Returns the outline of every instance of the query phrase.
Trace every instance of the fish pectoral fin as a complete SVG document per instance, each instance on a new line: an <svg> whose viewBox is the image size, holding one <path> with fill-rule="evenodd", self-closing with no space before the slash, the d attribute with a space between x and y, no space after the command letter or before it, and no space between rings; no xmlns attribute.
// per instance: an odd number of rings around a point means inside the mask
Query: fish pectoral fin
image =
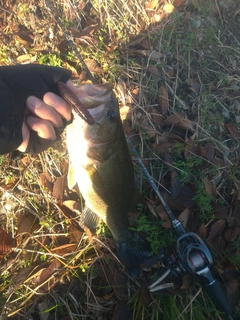
<svg viewBox="0 0 240 320"><path fill-rule="evenodd" d="M76 176L75 172L74 167L71 163L69 166L67 180L68 184L68 188L71 190L73 189L76 184Z"/></svg>
<svg viewBox="0 0 240 320"><path fill-rule="evenodd" d="M97 188L102 188L100 189L104 188L104 183L102 178L97 169L94 165L90 165L85 168L87 171L89 177L94 187L95 186Z"/></svg>
<svg viewBox="0 0 240 320"><path fill-rule="evenodd" d="M80 222L79 222L81 226L83 225L87 227L87 228L91 230L95 230L97 227L101 219L100 218L100 217L91 210L86 206L85 206L83 211L80 217Z"/></svg>

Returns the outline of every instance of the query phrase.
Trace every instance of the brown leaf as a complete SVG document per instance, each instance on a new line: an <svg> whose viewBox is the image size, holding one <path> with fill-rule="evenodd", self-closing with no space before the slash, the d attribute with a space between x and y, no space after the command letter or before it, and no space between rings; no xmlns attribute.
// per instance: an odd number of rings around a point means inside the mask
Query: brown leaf
<svg viewBox="0 0 240 320"><path fill-rule="evenodd" d="M154 123L158 125L162 125L163 121L163 117L161 113L157 112L159 111L155 109L153 109L151 113L151 117L152 117Z"/></svg>
<svg viewBox="0 0 240 320"><path fill-rule="evenodd" d="M74 200L67 200L63 202L63 207L62 205L61 209L64 210L64 206L65 206L71 210L72 211L80 211L82 210L81 206L79 202Z"/></svg>
<svg viewBox="0 0 240 320"><path fill-rule="evenodd" d="M157 95L157 99L159 107L162 112L162 114L166 114L168 111L169 107L168 92L165 86L162 85L158 90Z"/></svg>
<svg viewBox="0 0 240 320"><path fill-rule="evenodd" d="M119 302L120 301L127 301L128 299L128 281L126 277L122 273L115 269L114 271L113 288L115 294Z"/></svg>
<svg viewBox="0 0 240 320"><path fill-rule="evenodd" d="M94 73L104 73L104 70L103 69L99 67L98 63L93 59L85 59L84 61L86 64L89 70Z"/></svg>
<svg viewBox="0 0 240 320"><path fill-rule="evenodd" d="M143 299L143 300L147 306L150 306L153 301L153 300L149 291L148 286L149 286L148 282L144 278L141 288L141 296Z"/></svg>
<svg viewBox="0 0 240 320"><path fill-rule="evenodd" d="M154 0L150 2L146 1L148 2L145 2L145 9L153 9L158 5L159 1L160 0Z"/></svg>
<svg viewBox="0 0 240 320"><path fill-rule="evenodd" d="M219 220L215 222L214 222L211 227L210 230L209 235L207 239L208 241L212 240L222 234L226 226L226 221L224 220Z"/></svg>
<svg viewBox="0 0 240 320"><path fill-rule="evenodd" d="M188 274L184 274L183 277L182 281L183 281L181 288L181 289L186 290L188 290L192 282L192 275Z"/></svg>
<svg viewBox="0 0 240 320"><path fill-rule="evenodd" d="M126 82L122 79L120 78L118 81L117 87L116 89L118 93L120 96L120 98L124 105L126 104L125 98L126 94L127 87L126 86Z"/></svg>
<svg viewBox="0 0 240 320"><path fill-rule="evenodd" d="M157 61L163 56L162 53L158 52L158 51L142 50L134 50L134 52L136 52L140 54L145 57L147 57L151 60Z"/></svg>
<svg viewBox="0 0 240 320"><path fill-rule="evenodd" d="M177 124L185 119L185 115L183 113L177 112L168 116L167 117L164 124L167 126L172 126Z"/></svg>
<svg viewBox="0 0 240 320"><path fill-rule="evenodd" d="M202 223L199 228L197 233L202 239L206 239L207 235L207 228L205 224L203 223Z"/></svg>
<svg viewBox="0 0 240 320"><path fill-rule="evenodd" d="M151 65L147 67L147 71L151 74L155 76L158 76L159 74L158 68L155 66Z"/></svg>
<svg viewBox="0 0 240 320"><path fill-rule="evenodd" d="M157 211L158 215L162 221L162 226L165 228L171 228L171 220L170 220L168 215L162 205L160 205L157 207Z"/></svg>
<svg viewBox="0 0 240 320"><path fill-rule="evenodd" d="M69 253L74 252L75 248L76 250L77 244L78 243L69 243L56 247L52 249L51 248L51 252L60 256L63 256Z"/></svg>
<svg viewBox="0 0 240 320"><path fill-rule="evenodd" d="M11 238L5 230L1 229L0 230L0 259L4 257L6 255L12 250L12 242Z"/></svg>
<svg viewBox="0 0 240 320"><path fill-rule="evenodd" d="M100 25L98 24L93 24L95 25L90 25L86 27L81 31L72 31L72 35L76 38L78 38L88 35L92 35L95 30L99 29Z"/></svg>
<svg viewBox="0 0 240 320"><path fill-rule="evenodd" d="M191 90L196 93L199 93L201 88L201 85L197 79L190 78L186 80L186 81L190 87Z"/></svg>
<svg viewBox="0 0 240 320"><path fill-rule="evenodd" d="M206 157L208 161L212 161L214 157L215 152L214 148L214 144L212 143L207 143L207 144L203 146L203 148L205 152Z"/></svg>
<svg viewBox="0 0 240 320"><path fill-rule="evenodd" d="M184 227L185 229L188 221L188 219L190 212L189 208L187 208L179 215L178 219L182 224Z"/></svg>
<svg viewBox="0 0 240 320"><path fill-rule="evenodd" d="M205 191L211 196L215 198L216 198L217 194L216 186L215 185L213 181L212 181L207 177L205 177L204 181Z"/></svg>
<svg viewBox="0 0 240 320"><path fill-rule="evenodd" d="M229 303L232 308L232 309L238 304L239 298L238 300L239 294L239 282L237 278L226 283L225 286L226 290L225 291L227 299Z"/></svg>
<svg viewBox="0 0 240 320"><path fill-rule="evenodd" d="M168 14L172 14L174 11L176 14L177 10L172 4L165 4L163 7L163 11Z"/></svg>
<svg viewBox="0 0 240 320"><path fill-rule="evenodd" d="M174 113L167 117L164 123L167 126L174 127L174 128L176 127L183 130L184 136L185 138L186 132L188 132L192 135L193 134L195 130L194 127L193 122L189 120L185 114L179 113Z"/></svg>
<svg viewBox="0 0 240 320"><path fill-rule="evenodd" d="M174 144L174 142L173 141L169 141L166 137L164 137L157 135L154 142L153 147L158 155L162 155L166 153Z"/></svg>
<svg viewBox="0 0 240 320"><path fill-rule="evenodd" d="M18 235L22 233L31 233L39 227L39 221L37 217L30 213L20 212L17 216L17 225L18 229L17 233Z"/></svg>
<svg viewBox="0 0 240 320"><path fill-rule="evenodd" d="M151 46L150 45L149 39L145 39L145 38L141 41L140 46L143 47L145 49L149 50Z"/></svg>
<svg viewBox="0 0 240 320"><path fill-rule="evenodd" d="M233 227L230 227L225 231L224 236L226 240L230 242L235 240L240 233L240 227L236 227L232 226Z"/></svg>
<svg viewBox="0 0 240 320"><path fill-rule="evenodd" d="M197 147L193 140L190 137L186 142L186 144L184 152L184 157L186 158L188 157L192 157L196 156L197 151Z"/></svg>
<svg viewBox="0 0 240 320"><path fill-rule="evenodd" d="M144 132L151 138L152 138L156 135L156 131L150 124L147 119L145 119L141 122L140 126L142 130L143 129Z"/></svg>
<svg viewBox="0 0 240 320"><path fill-rule="evenodd" d="M48 291L51 287L53 283L54 280L52 278L50 281L50 277L61 267L61 263L57 260L53 260L47 268L42 269L42 270L37 280L37 285L43 284L43 283L49 279L49 281L42 286L39 290L40 292L44 292Z"/></svg>
<svg viewBox="0 0 240 320"><path fill-rule="evenodd" d="M180 180L177 173L173 170L171 170L171 195L172 199L176 199L179 195L181 191L181 187L182 187Z"/></svg>
<svg viewBox="0 0 240 320"><path fill-rule="evenodd" d="M113 314L112 320L127 320L132 319L131 309L129 307L126 302L119 302L121 303L117 303Z"/></svg>
<svg viewBox="0 0 240 320"><path fill-rule="evenodd" d="M69 237L71 242L79 244L80 241L83 235L83 232L78 225L72 224L71 226L70 224L69 231Z"/></svg>
<svg viewBox="0 0 240 320"><path fill-rule="evenodd" d="M238 140L240 136L238 131L235 125L231 122L227 122L226 124L225 122L225 127L230 133L233 138L233 139Z"/></svg>
<svg viewBox="0 0 240 320"><path fill-rule="evenodd" d="M47 173L42 173L40 176L39 180L39 184L45 188L47 188L51 193L53 190L53 183L51 178L49 174Z"/></svg>
<svg viewBox="0 0 240 320"><path fill-rule="evenodd" d="M217 236L210 240L210 243L214 251L215 252L216 252L220 257L226 248L226 242L222 235L218 236ZM209 241L208 238L207 240Z"/></svg>
<svg viewBox="0 0 240 320"><path fill-rule="evenodd" d="M183 11L185 6L185 4L187 0L175 0L173 4L174 4L174 5L178 10L179 11Z"/></svg>
<svg viewBox="0 0 240 320"><path fill-rule="evenodd" d="M63 199L64 191L66 184L66 175L68 174L65 174L58 178L57 178L55 182L54 183L52 195L56 198L58 203L62 204Z"/></svg>
<svg viewBox="0 0 240 320"><path fill-rule="evenodd" d="M167 193L169 192L164 191L163 194L164 199L168 205L172 210L182 211L186 209L184 208L189 208L193 206L195 203L195 201L193 199L195 193L193 189L189 186L185 184L180 186L179 195L175 198L173 199L171 194Z"/></svg>
<svg viewBox="0 0 240 320"><path fill-rule="evenodd" d="M126 105L122 107L121 107L119 111L120 111L120 117L122 121L127 120L125 119L130 119L132 115L132 111L130 106L126 106Z"/></svg>
<svg viewBox="0 0 240 320"><path fill-rule="evenodd" d="M224 207L221 205L217 203L213 203L213 213L216 218L220 218L222 219L227 218L229 214L230 208L229 206L224 206Z"/></svg>

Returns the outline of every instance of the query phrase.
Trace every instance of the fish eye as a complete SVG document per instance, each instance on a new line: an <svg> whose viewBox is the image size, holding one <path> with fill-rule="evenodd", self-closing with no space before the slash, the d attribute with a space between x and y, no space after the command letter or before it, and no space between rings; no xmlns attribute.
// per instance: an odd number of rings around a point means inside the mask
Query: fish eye
<svg viewBox="0 0 240 320"><path fill-rule="evenodd" d="M111 121L116 119L117 113L115 111L109 110L107 114L107 115L109 119L110 121L111 119Z"/></svg>

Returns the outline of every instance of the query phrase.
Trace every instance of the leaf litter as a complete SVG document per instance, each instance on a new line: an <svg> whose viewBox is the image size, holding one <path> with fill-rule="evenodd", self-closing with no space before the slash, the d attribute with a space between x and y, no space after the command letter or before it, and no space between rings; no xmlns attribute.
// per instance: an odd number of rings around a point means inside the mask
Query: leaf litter
<svg viewBox="0 0 240 320"><path fill-rule="evenodd" d="M239 203L239 129L239 43L238 38L239 10L235 2L210 1L209 8L204 8L201 1L179 1L162 1L139 2L139 7L130 0L126 17L121 1L112 4L114 9L98 6L95 1L63 2L60 15L70 21L68 31L81 51L87 65L100 82L113 82L119 95L121 115L125 131L136 148L158 186L165 200L186 229L198 233L211 247L216 263L215 273L222 279L221 283L236 314L239 309L239 240L240 234ZM96 237L88 232L90 241L79 224L79 217L84 201L73 191L68 191L65 185L67 155L65 145L60 154L53 150L42 156L22 158L21 163L4 157L2 162L0 179L1 195L1 242L0 246L1 268L1 292L5 298L1 303L1 317L22 319L38 314L37 308L51 317L54 313L58 319L73 318L74 313L97 319L137 319L161 314L164 305L163 300L150 296L147 287L152 274L152 270L142 270L139 282L131 281L115 257L115 247L106 227L101 224ZM1 7L0 25L1 37L0 65L19 63L44 63L66 67L72 70L74 79L82 82L89 80L75 57L69 54L69 44L61 33L41 1L33 1L27 8L24 1L12 2L7 0ZM146 223L140 227L143 236L157 242L157 247L169 248L174 239L170 233L171 224L162 206L150 196L150 189L136 165L136 184L141 193L141 210L133 208L131 214L134 221L145 217L154 224ZM189 302L183 303L176 294L197 289L191 280L184 276L174 280L174 288L162 292L176 296L181 312ZM45 311L57 304L64 306L66 310L62 315L60 311ZM155 239L153 229L159 221L160 225ZM5 279L14 280L13 286L6 284ZM202 307L203 319L210 315ZM212 314L210 319L218 319L217 315ZM132 299L137 293L139 302ZM201 304L207 304L206 300L199 300ZM77 9L81 8L81 19ZM126 40L126 29L130 36Z"/></svg>

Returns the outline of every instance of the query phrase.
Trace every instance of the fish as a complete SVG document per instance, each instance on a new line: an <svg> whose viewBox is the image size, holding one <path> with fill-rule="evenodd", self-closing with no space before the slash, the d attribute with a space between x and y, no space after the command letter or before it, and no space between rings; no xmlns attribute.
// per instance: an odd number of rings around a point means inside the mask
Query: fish
<svg viewBox="0 0 240 320"><path fill-rule="evenodd" d="M71 190L76 184L81 194L85 201L85 208L82 213L81 222L90 229L96 228L100 218L104 221L108 227L116 244L118 256L130 275L134 278L138 276L140 271L140 266L149 255L150 250L147 243L137 233L129 230L128 211L133 199L135 192L135 186L134 169L133 165L124 133L119 111L118 101L110 84L86 84L79 87L77 97L81 103L87 109L94 121L89 124L73 110L73 121L67 128L66 140L69 156L70 163L68 175L68 186Z"/></svg>

